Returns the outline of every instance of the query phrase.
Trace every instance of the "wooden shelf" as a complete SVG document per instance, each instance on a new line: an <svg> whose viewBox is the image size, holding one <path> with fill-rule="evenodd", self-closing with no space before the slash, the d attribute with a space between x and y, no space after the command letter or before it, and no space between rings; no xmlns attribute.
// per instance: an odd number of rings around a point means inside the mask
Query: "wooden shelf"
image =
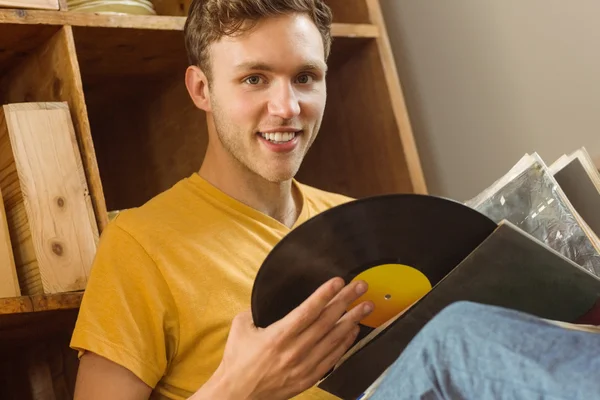
<svg viewBox="0 0 600 400"><path fill-rule="evenodd" d="M10 298L0 298L0 320L4 315L13 314L17 314L39 312L78 309L84 292L71 292L69 293L64 293L48 295L41 295L25 296Z"/></svg>
<svg viewBox="0 0 600 400"><path fill-rule="evenodd" d="M27 10L17 9L0 9L0 24L41 25L51 25L55 26L68 25L76 27L119 28L178 31L183 31L186 18L177 16L148 16L126 15L103 15L66 11ZM334 23L332 27L332 36L337 37L355 37L374 38L379 36L379 31L376 25L363 23L359 24L353 23ZM29 35L37 38L39 35Z"/></svg>
<svg viewBox="0 0 600 400"><path fill-rule="evenodd" d="M184 76L188 61L182 35L190 0L152 0L159 16L102 15L69 11L0 9L0 104L27 102L68 102L100 234L107 225L109 211L138 206L200 168L207 145L206 115L194 106L185 87ZM329 60L327 104L320 131L297 176L302 183L359 198L390 193L427 193L420 163L378 0L326 0L334 15L332 33L334 38ZM84 292L44 295L31 269L17 267L22 297L0 299L0 351L5 357L0 363L0 398L32 398L31 391L48 390L56 399L71 398L77 363L76 353L68 350L68 343ZM27 266L25 255L15 252L15 258L21 258L19 265ZM65 361L73 367L60 373L60 367Z"/></svg>
<svg viewBox="0 0 600 400"><path fill-rule="evenodd" d="M43 340L56 335L64 335L68 337L74 326L83 294L83 291L50 295L23 296L14 298L0 298L0 351L13 346L37 340Z"/></svg>

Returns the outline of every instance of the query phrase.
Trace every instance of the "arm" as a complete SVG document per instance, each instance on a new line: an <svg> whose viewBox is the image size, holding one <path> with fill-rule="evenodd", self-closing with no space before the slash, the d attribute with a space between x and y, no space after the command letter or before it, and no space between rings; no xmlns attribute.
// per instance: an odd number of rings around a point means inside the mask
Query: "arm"
<svg viewBox="0 0 600 400"><path fill-rule="evenodd" d="M147 385L129 370L101 356L91 352L87 352L81 357L78 371L74 396L74 400L100 400L111 399L134 400L147 400L151 394L152 388ZM216 375L199 390L190 400L197 400L223 398L226 388L220 376Z"/></svg>
<svg viewBox="0 0 600 400"><path fill-rule="evenodd" d="M336 281L331 279L295 310L279 321L265 329L255 328L250 312L240 313L233 322L220 366L210 379L188 400L220 399L224 400L287 399L310 388L336 363L353 342L358 331L356 324L371 311L362 304L345 313L346 308L362 294L354 283L342 288L335 285ZM92 400L110 398L129 400L147 400L152 389L127 369L93 353L87 352L82 357L75 390L75 400Z"/></svg>
<svg viewBox="0 0 600 400"><path fill-rule="evenodd" d="M81 357L78 371L75 389L74 400L100 400L107 399L148 400L152 389L129 370L103 357L91 352L87 352Z"/></svg>

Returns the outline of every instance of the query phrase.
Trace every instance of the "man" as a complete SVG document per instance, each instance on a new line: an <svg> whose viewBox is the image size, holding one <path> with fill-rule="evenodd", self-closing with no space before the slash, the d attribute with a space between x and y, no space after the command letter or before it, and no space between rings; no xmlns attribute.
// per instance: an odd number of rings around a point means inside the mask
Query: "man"
<svg viewBox="0 0 600 400"><path fill-rule="evenodd" d="M330 47L331 12L321 0L194 0L185 28L186 44L191 62L184 79L192 102L207 115L210 137L201 169L142 206L123 212L104 230L70 345L82 356L75 391L75 399L236 399L329 399L334 398L313 386L352 344L358 332L357 323L372 311L372 303L363 303L346 313L346 309L368 289L362 281L344 287L342 279L327 282L296 310L268 329L256 329L248 312L251 289L256 272L267 254L290 230L324 210L351 200L344 196L317 190L293 180L307 151L317 136L326 104L326 63Z"/></svg>

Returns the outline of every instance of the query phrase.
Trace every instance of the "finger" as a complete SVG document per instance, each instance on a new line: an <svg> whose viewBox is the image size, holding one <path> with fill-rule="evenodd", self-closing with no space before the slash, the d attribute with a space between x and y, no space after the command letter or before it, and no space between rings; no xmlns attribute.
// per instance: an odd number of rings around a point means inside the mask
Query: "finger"
<svg viewBox="0 0 600 400"><path fill-rule="evenodd" d="M364 301L354 307L341 317L338 322L338 325L347 321L353 324L357 324L374 311L375 306L373 302L369 301Z"/></svg>
<svg viewBox="0 0 600 400"><path fill-rule="evenodd" d="M334 347L330 348L330 351L324 354L321 358L314 359L309 365L314 365L313 369L314 374L309 378L314 381L317 381L324 377L327 372L331 370L342 357L350 348L354 342L360 330L358 326L353 325L351 329L335 343Z"/></svg>
<svg viewBox="0 0 600 400"><path fill-rule="evenodd" d="M311 346L322 339L333 328L348 309L348 307L364 294L368 289L367 283L359 280L348 285L333 299L330 302L315 322L302 333L299 342ZM356 311L352 314L356 315Z"/></svg>
<svg viewBox="0 0 600 400"><path fill-rule="evenodd" d="M319 357L319 354L328 354L331 350L333 348L351 332L356 328L358 323L372 312L374 308L373 303L369 302L363 302L352 309L342 317L331 331L316 344L313 346L313 350L315 357Z"/></svg>
<svg viewBox="0 0 600 400"><path fill-rule="evenodd" d="M275 329L282 328L288 335L295 336L311 325L321 314L323 310L336 296L344 287L344 280L341 278L332 278L319 287L316 291L297 307L280 320L273 324Z"/></svg>
<svg viewBox="0 0 600 400"><path fill-rule="evenodd" d="M300 359L303 354L308 354L309 364L314 365L333 350L336 344L349 334L359 322L373 311L374 305L370 302L363 302L352 309L330 327L326 332L322 333L312 329L314 327L309 328L297 338L293 351ZM316 324L321 322L320 319Z"/></svg>

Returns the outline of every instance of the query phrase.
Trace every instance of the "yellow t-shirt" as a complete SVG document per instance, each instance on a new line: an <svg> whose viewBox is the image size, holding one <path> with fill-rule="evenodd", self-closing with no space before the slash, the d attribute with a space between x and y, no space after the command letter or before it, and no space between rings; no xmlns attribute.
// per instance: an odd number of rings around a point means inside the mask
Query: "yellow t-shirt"
<svg viewBox="0 0 600 400"><path fill-rule="evenodd" d="M252 286L257 271L269 251L291 230L278 221L230 197L205 181L197 174L193 174L139 208L123 211L103 232L71 342L71 347L78 350L80 355L86 350L99 354L129 369L155 390L152 398L184 399L190 396L209 378L220 363L232 319L238 313L249 309ZM303 196L302 210L294 227L328 208L352 200L344 196L319 190L294 181ZM295 398L305 400L327 400L336 398L317 388L313 388Z"/></svg>

